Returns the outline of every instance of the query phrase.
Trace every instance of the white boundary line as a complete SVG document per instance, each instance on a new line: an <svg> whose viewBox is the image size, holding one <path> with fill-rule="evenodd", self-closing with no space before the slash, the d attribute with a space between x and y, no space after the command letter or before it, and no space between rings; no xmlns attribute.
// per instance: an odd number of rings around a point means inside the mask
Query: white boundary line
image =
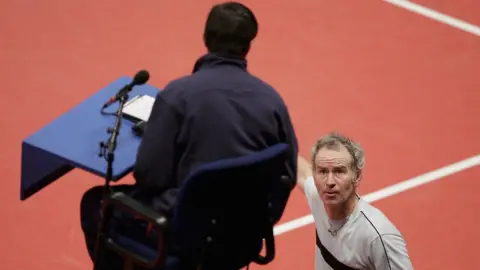
<svg viewBox="0 0 480 270"><path fill-rule="evenodd" d="M451 26L455 28L459 29L477 36L480 36L480 27L466 22L451 16L446 15L434 10L406 0L384 0L384 1L399 7L406 9L410 11L440 22Z"/></svg>
<svg viewBox="0 0 480 270"><path fill-rule="evenodd" d="M369 194L362 196L367 202L372 202L386 198L419 186L439 180L445 177L468 169L480 165L480 154L435 170L399 183L395 184ZM287 232L312 224L314 220L312 215L307 215L288 222L275 226L274 231L274 235L280 235Z"/></svg>

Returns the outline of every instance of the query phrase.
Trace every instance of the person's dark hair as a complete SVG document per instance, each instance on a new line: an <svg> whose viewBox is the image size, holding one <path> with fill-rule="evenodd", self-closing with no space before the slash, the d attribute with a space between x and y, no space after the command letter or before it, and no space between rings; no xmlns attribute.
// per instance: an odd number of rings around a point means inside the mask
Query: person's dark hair
<svg viewBox="0 0 480 270"><path fill-rule="evenodd" d="M204 32L204 42L209 52L226 56L241 57L245 57L249 51L252 40L256 37L258 30L258 25L255 16L251 10L241 3L230 1L213 6L208 15Z"/></svg>

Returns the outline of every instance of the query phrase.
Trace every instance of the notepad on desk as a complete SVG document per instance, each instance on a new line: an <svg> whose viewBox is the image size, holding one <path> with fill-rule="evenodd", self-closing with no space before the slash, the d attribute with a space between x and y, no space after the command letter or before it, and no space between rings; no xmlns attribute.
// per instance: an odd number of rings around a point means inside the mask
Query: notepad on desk
<svg viewBox="0 0 480 270"><path fill-rule="evenodd" d="M125 116L135 121L148 121L152 109L156 98L146 95L137 95L126 103L122 111Z"/></svg>

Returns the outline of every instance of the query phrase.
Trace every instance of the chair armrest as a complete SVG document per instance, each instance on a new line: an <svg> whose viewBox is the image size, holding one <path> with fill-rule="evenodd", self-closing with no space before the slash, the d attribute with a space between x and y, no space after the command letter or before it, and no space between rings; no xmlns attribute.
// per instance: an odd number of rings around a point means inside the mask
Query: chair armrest
<svg viewBox="0 0 480 270"><path fill-rule="evenodd" d="M162 231L167 229L168 224L168 220L166 216L153 210L153 209L144 205L127 195L123 193L119 192L115 192L110 195L104 203L104 207L107 208L111 206L119 206L125 210L136 214L136 216L147 221Z"/></svg>
<svg viewBox="0 0 480 270"><path fill-rule="evenodd" d="M149 259L123 247L113 239L107 236L106 239L106 243L107 247L126 257L130 258L134 262L148 268L153 268L161 264L164 258L164 246L165 232L168 227L168 220L166 216L151 209L125 194L120 192L116 192L109 195L103 202L102 212L108 223L109 217L111 217L114 209L117 209L123 212L129 212L139 219L148 222L152 229L155 229L160 235L157 248L158 253L154 260Z"/></svg>

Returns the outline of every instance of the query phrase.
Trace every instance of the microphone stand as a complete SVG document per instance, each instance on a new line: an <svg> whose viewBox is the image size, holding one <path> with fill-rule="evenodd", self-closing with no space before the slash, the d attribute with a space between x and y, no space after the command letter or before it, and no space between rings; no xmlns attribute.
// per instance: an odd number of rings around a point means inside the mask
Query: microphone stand
<svg viewBox="0 0 480 270"><path fill-rule="evenodd" d="M107 170L105 180L105 193L110 187L110 183L113 177L113 172L114 152L116 148L117 143L117 139L121 126L123 115L123 109L125 104L128 99L128 94L124 94L119 101L119 106L115 114L116 120L114 127L112 129L111 127L107 129L107 133L111 134L110 138L108 139L107 143L103 142L100 142L100 151L99 155L100 157L104 156L107 162Z"/></svg>
<svg viewBox="0 0 480 270"><path fill-rule="evenodd" d="M115 114L116 120L114 127L107 128L107 133L111 135L107 142L100 142L100 151L99 156L105 158L107 162L107 170L105 178L105 184L103 192L103 198L101 204L102 206L105 201L111 191L110 187L110 183L113 177L113 164L115 157L114 151L115 151L117 144L117 138L119 134L122 122L123 114L123 109L125 104L129 97L127 92L119 98L119 106ZM96 242L95 246L94 269L97 269L97 262L101 255L100 247L101 241L104 236L103 230L109 220L111 215L110 211L103 212L103 206L100 210L101 214L97 235Z"/></svg>

